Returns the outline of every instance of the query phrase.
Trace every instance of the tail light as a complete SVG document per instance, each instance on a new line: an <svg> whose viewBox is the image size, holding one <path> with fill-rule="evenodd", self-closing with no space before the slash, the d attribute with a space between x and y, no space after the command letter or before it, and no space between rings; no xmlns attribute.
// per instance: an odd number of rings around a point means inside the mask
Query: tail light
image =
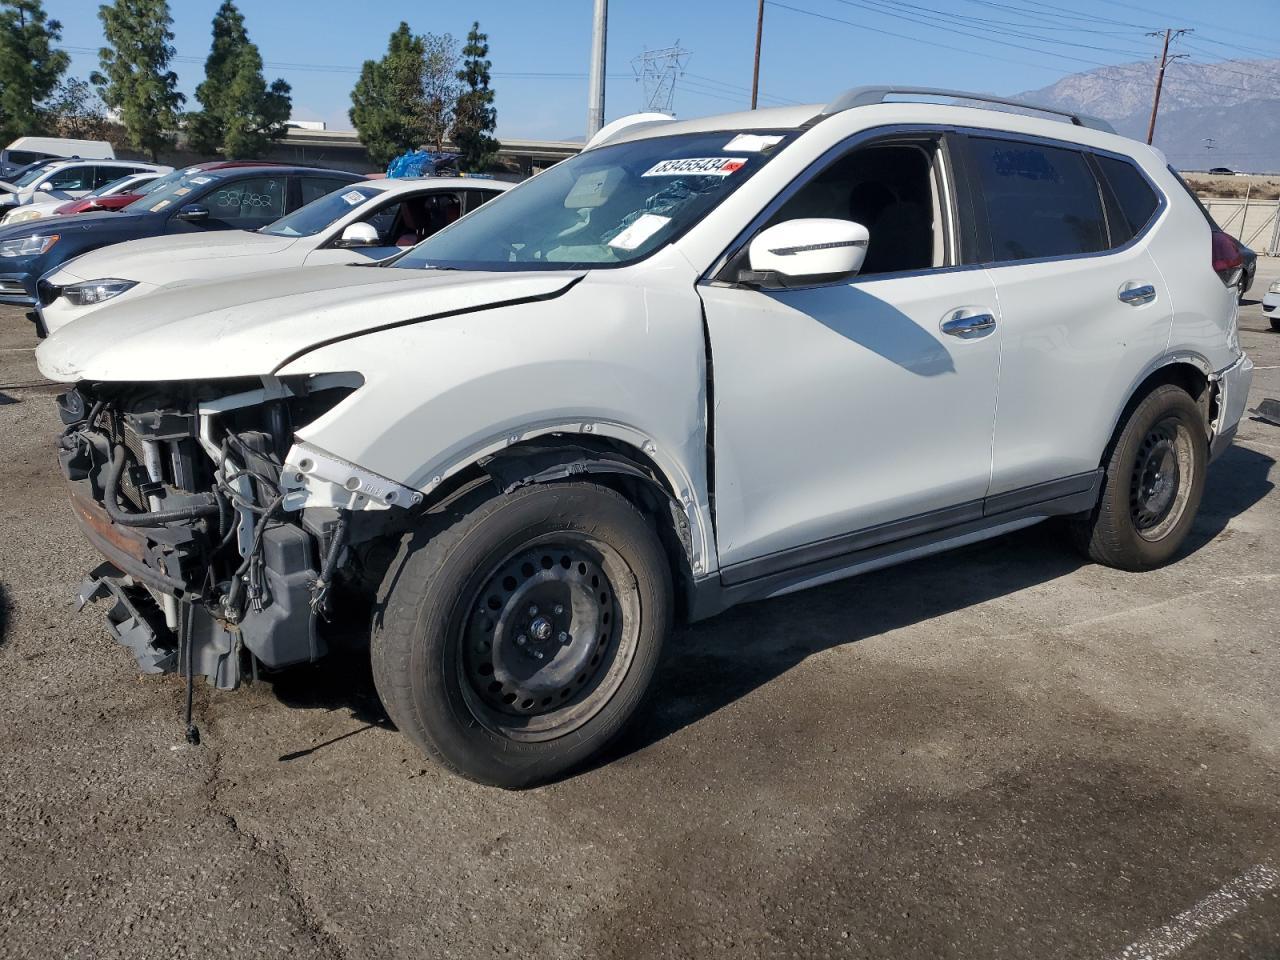
<svg viewBox="0 0 1280 960"><path fill-rule="evenodd" d="M1212 266L1226 286L1232 286L1240 280L1244 259L1238 244L1235 239L1223 231L1215 229L1212 233Z"/></svg>

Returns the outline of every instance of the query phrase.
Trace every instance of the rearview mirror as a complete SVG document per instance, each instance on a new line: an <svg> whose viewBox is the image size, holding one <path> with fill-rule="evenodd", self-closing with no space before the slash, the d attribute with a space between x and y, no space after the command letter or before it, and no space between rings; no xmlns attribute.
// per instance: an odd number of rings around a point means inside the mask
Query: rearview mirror
<svg viewBox="0 0 1280 960"><path fill-rule="evenodd" d="M747 251L751 273L813 282L855 275L860 269L865 259L869 238L868 229L859 223L835 219L812 218L786 221L765 229L752 240Z"/></svg>
<svg viewBox="0 0 1280 960"><path fill-rule="evenodd" d="M195 204L188 204L181 207L174 216L175 220L194 222L199 222L207 220L210 216L210 212L206 207Z"/></svg>
<svg viewBox="0 0 1280 960"><path fill-rule="evenodd" d="M348 225L343 231L335 246L344 248L367 247L379 246L380 240L377 230L371 224L359 222Z"/></svg>

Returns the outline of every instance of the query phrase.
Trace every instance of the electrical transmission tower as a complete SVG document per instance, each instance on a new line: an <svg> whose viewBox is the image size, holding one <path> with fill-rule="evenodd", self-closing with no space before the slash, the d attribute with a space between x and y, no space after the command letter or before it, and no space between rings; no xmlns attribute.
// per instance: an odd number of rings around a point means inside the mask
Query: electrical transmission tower
<svg viewBox="0 0 1280 960"><path fill-rule="evenodd" d="M631 61L638 82L644 86L644 111L657 112L673 115L673 105L676 82L683 73L691 52L680 47L678 39L672 47L655 50L646 50Z"/></svg>

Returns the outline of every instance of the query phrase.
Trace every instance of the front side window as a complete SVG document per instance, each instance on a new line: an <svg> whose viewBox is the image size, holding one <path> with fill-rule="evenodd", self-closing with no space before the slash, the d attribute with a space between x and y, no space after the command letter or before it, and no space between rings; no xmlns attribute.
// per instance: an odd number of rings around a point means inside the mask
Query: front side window
<svg viewBox="0 0 1280 960"><path fill-rule="evenodd" d="M254 177L221 183L207 192L200 201L209 211L209 224L241 229L255 229L278 219L284 214L286 177Z"/></svg>
<svg viewBox="0 0 1280 960"><path fill-rule="evenodd" d="M512 271L620 266L640 260L680 236L758 171L789 142L792 133L740 133L731 131L660 136L590 150L560 163L424 241L391 265L400 268L444 268ZM440 209L441 220L451 215L450 210Z"/></svg>
<svg viewBox="0 0 1280 960"><path fill-rule="evenodd" d="M970 138L970 155L985 201L994 262L1002 262L1093 253L1108 249L1107 232L1098 185L1082 152L1023 141L988 138Z"/></svg>
<svg viewBox="0 0 1280 960"><path fill-rule="evenodd" d="M15 183L16 186L25 187L38 182L41 178L46 176L54 167L53 163L35 168L29 171L21 177Z"/></svg>
<svg viewBox="0 0 1280 960"><path fill-rule="evenodd" d="M885 143L857 147L831 163L796 192L767 223L765 227L796 219L820 218L848 220L866 226L869 237L866 256L858 275L893 273L945 265L944 221L937 186L938 147L934 141L915 143Z"/></svg>
<svg viewBox="0 0 1280 960"><path fill-rule="evenodd" d="M93 189L95 168L87 166L77 166L59 170L49 176L48 181L53 191L75 191Z"/></svg>
<svg viewBox="0 0 1280 960"><path fill-rule="evenodd" d="M260 232L269 235L294 238L315 235L356 208L382 193L380 189L370 186L350 186L344 190L323 194L295 211L261 228Z"/></svg>
<svg viewBox="0 0 1280 960"><path fill-rule="evenodd" d="M12 150L7 152L8 162L17 166L23 166L52 156L51 154L35 151Z"/></svg>

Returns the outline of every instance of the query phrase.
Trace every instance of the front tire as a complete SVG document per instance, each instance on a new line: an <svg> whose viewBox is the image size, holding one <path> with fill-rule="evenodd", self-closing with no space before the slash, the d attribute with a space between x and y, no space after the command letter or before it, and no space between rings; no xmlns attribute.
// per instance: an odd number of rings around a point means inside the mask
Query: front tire
<svg viewBox="0 0 1280 960"><path fill-rule="evenodd" d="M406 535L384 581L372 643L373 677L388 713L401 731L433 760L470 780L507 788L523 788L554 778L579 764L617 735L636 711L651 682L674 612L669 563L653 524L619 493L591 482L535 485L496 497L487 484L466 494L439 522Z"/></svg>
<svg viewBox="0 0 1280 960"><path fill-rule="evenodd" d="M1145 397L1130 414L1105 464L1105 477L1098 505L1089 513L1073 519L1069 528L1079 549L1093 561L1132 572L1150 569L1170 561L1184 542L1200 505L1207 465L1207 442L1204 422L1198 406L1186 391L1172 385L1161 385Z"/></svg>

